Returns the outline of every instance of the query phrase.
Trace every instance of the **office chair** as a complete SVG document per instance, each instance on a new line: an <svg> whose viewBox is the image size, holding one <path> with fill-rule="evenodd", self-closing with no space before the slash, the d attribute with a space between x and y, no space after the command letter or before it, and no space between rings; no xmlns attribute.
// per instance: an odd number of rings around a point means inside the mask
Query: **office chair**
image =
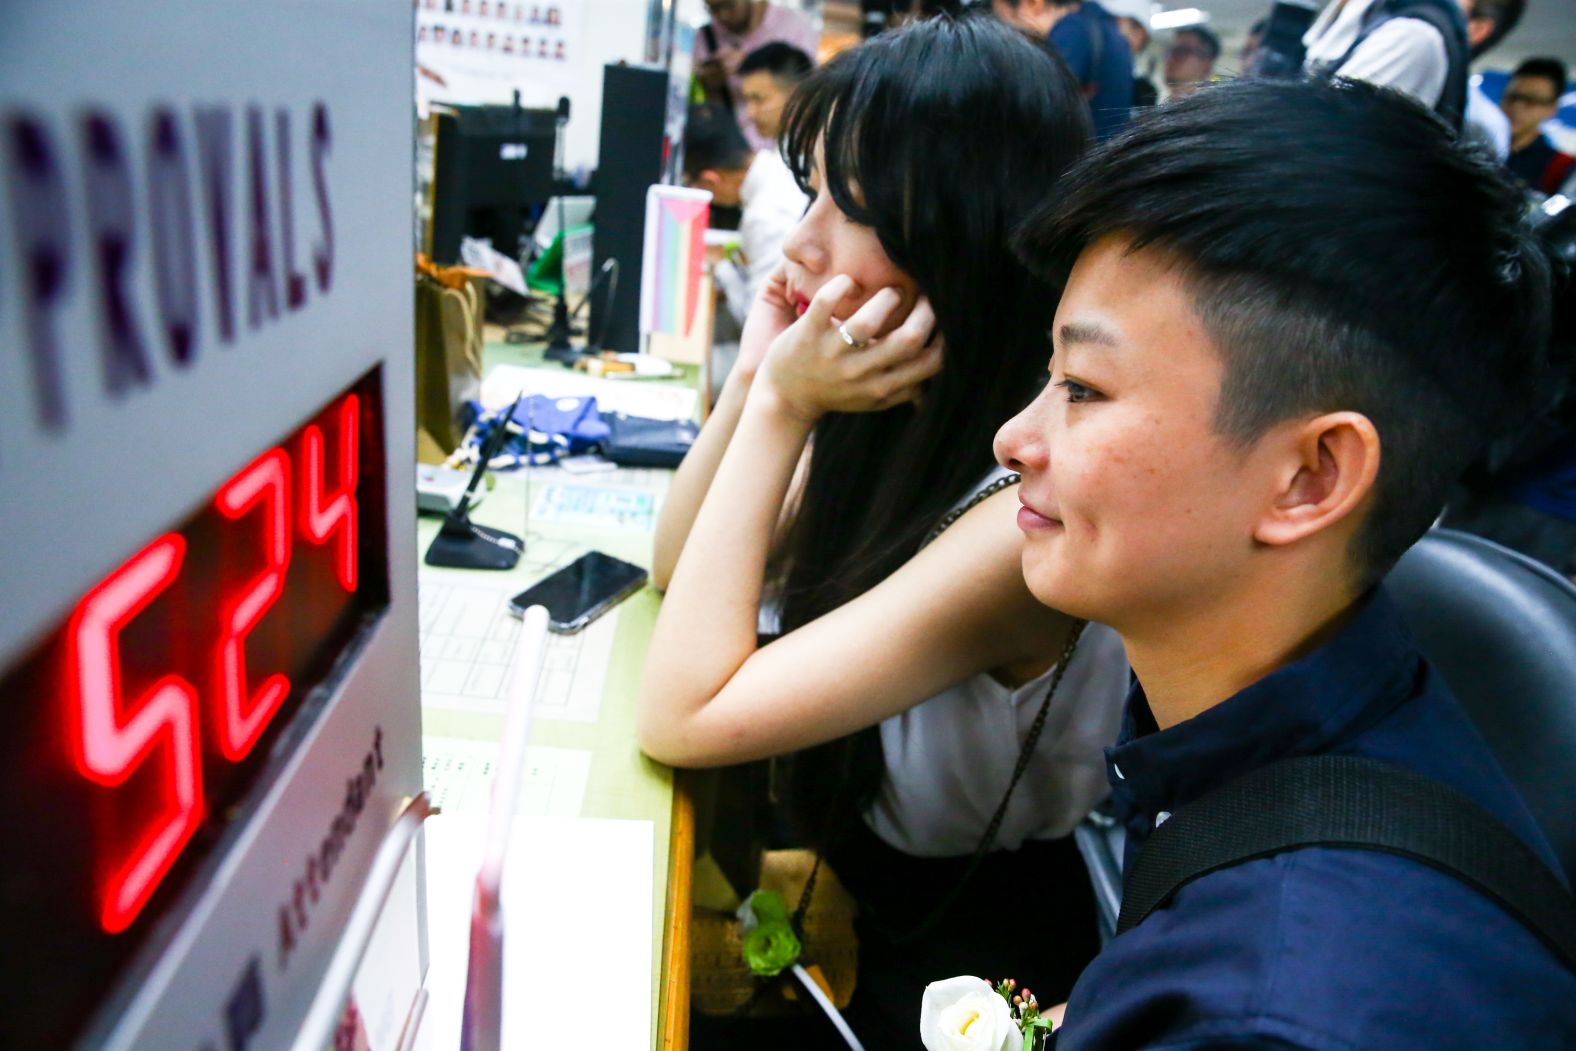
<svg viewBox="0 0 1576 1051"><path fill-rule="evenodd" d="M1445 529L1432 530L1402 558L1385 582L1404 612L1422 650L1443 675L1536 817L1569 879L1576 881L1576 670L1576 585L1549 567L1476 535Z"/></svg>
<svg viewBox="0 0 1576 1051"><path fill-rule="evenodd" d="M1386 578L1386 585L1404 613L1421 649L1449 684L1544 831L1569 880L1576 884L1576 727L1576 585L1547 566L1481 537L1453 530L1435 528L1410 549ZM1122 828L1098 810L1074 831L1089 870L1099 908L1103 941L1113 937L1121 903Z"/></svg>

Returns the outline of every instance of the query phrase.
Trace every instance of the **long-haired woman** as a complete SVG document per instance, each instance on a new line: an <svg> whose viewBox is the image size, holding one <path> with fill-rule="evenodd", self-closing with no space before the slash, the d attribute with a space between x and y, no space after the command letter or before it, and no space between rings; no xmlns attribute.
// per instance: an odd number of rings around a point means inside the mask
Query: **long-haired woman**
<svg viewBox="0 0 1576 1051"><path fill-rule="evenodd" d="M668 590L647 657L640 707L641 747L675 766L716 766L794 752L792 794L801 825L859 901L860 973L851 1015L872 1046L912 1042L923 984L959 973L1017 977L1045 1003L1058 1002L1098 945L1089 884L1069 831L1106 790L1100 746L1114 739L1127 672L1119 641L1104 628L1085 629L1034 738L1032 729L1076 625L1035 602L1022 581L1015 487L997 482L992 435L1039 390L1055 300L1008 251L1010 230L1045 198L1088 139L1087 107L1066 69L1039 47L989 18L919 22L843 53L803 82L786 110L781 150L813 201L784 247L786 263L750 312L735 372L672 487L657 528L655 579ZM756 634L764 594L779 615L781 636L761 647Z"/></svg>

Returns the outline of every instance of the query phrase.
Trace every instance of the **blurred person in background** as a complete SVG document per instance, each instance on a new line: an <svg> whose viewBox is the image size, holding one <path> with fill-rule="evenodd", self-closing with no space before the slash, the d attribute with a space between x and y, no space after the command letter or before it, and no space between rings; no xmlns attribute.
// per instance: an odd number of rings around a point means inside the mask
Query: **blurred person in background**
<svg viewBox="0 0 1576 1051"><path fill-rule="evenodd" d="M1474 61L1486 54L1511 32L1519 22L1525 10L1525 0L1459 0L1467 20L1467 39ZM1508 156L1510 143L1510 123L1501 108L1488 98L1479 85L1469 83L1464 133L1493 152L1496 158L1503 163Z"/></svg>
<svg viewBox="0 0 1576 1051"><path fill-rule="evenodd" d="M685 183L711 192L716 204L740 209L738 253L714 266L714 279L724 294L729 311L741 325L761 285L783 261L783 243L805 211L809 202L775 148L752 152L729 111L719 106L705 105L691 107L684 136Z"/></svg>
<svg viewBox="0 0 1576 1051"><path fill-rule="evenodd" d="M1129 45L1132 54L1134 71L1132 104L1134 108L1152 106L1158 101L1158 89L1148 74L1152 69L1152 59L1148 64L1150 69L1141 69L1141 57L1147 50L1152 38L1148 21L1154 4L1149 0L1107 0L1106 7L1116 20L1117 27Z"/></svg>
<svg viewBox="0 0 1576 1051"><path fill-rule="evenodd" d="M774 145L781 125L782 112L792 92L814 67L810 56L789 44L774 42L750 52L740 64L738 72L747 124L762 138Z"/></svg>
<svg viewBox="0 0 1576 1051"><path fill-rule="evenodd" d="M1250 75L1255 72L1254 64L1269 25L1269 18L1262 18L1253 24L1246 35L1240 54L1240 70L1243 75Z"/></svg>
<svg viewBox="0 0 1576 1051"><path fill-rule="evenodd" d="M1510 151L1506 167L1525 188L1548 196L1560 192L1576 171L1576 157L1558 151L1542 129L1544 123L1554 117L1566 88L1567 70L1563 62L1550 56L1526 59L1518 66L1507 84L1501 99L1501 106L1510 123Z"/></svg>
<svg viewBox="0 0 1576 1051"><path fill-rule="evenodd" d="M710 21L697 32L693 56L696 76L708 102L732 108L746 139L755 150L771 146L770 139L760 135L747 118L738 71L745 57L751 52L772 42L787 43L813 58L817 52L819 34L807 16L801 12L763 0L705 0Z"/></svg>
<svg viewBox="0 0 1576 1051"><path fill-rule="evenodd" d="M1050 45L1064 61L1081 88L1088 103L1097 139L1104 139L1115 133L1130 119L1133 102L1133 53L1115 18L1101 4L1088 0L992 0L992 8L999 19Z"/></svg>
<svg viewBox="0 0 1576 1051"><path fill-rule="evenodd" d="M1466 107L1470 60L1466 19L1460 0L1330 0L1304 38L1306 53L1304 67L1309 75L1321 78L1343 77L1395 88L1408 94L1435 110L1450 126L1461 129Z"/></svg>
<svg viewBox="0 0 1576 1051"><path fill-rule="evenodd" d="M1441 525L1477 534L1542 562L1566 576L1576 578L1576 381L1576 283L1568 267L1555 281L1554 367L1542 382L1543 402L1517 431L1492 444L1466 472L1453 493ZM1539 222L1541 235L1557 257L1571 260L1571 229Z"/></svg>
<svg viewBox="0 0 1576 1051"><path fill-rule="evenodd" d="M1199 25L1177 30L1165 54L1164 74L1169 98L1182 98L1193 93L1212 79L1215 61L1219 58L1221 48L1218 36L1206 27Z"/></svg>

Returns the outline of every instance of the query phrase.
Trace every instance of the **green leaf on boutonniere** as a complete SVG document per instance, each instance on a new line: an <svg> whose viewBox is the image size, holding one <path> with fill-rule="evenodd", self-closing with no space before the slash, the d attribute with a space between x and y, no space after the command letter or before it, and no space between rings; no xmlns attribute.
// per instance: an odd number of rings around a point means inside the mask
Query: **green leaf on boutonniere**
<svg viewBox="0 0 1576 1051"><path fill-rule="evenodd" d="M1032 1051L1036 1048L1043 1048L1055 1027L1051 1019L1041 1016L1037 1016L1024 1022L1024 1038L1023 1051Z"/></svg>
<svg viewBox="0 0 1576 1051"><path fill-rule="evenodd" d="M759 923L769 923L774 921L786 923L788 919L788 911L786 901L780 893L774 890L757 890L749 897L748 904Z"/></svg>

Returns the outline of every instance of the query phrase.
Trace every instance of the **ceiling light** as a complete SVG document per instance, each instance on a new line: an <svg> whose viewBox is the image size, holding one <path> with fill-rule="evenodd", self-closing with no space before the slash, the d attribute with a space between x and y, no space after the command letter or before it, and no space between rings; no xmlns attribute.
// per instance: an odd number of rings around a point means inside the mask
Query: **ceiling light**
<svg viewBox="0 0 1576 1051"><path fill-rule="evenodd" d="M1150 23L1152 29L1159 31L1206 23L1210 20L1209 12L1196 8L1184 8L1162 11L1151 16Z"/></svg>

